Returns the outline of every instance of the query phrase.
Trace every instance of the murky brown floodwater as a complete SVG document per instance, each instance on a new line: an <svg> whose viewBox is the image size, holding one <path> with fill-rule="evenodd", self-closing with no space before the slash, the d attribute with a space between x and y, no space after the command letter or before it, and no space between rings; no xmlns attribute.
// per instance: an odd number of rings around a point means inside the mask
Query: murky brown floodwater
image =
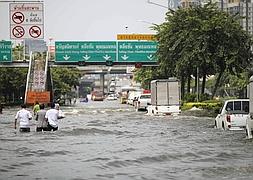
<svg viewBox="0 0 253 180"><path fill-rule="evenodd" d="M14 118L15 114L18 109L4 109L4 114L0 114L0 179L49 179L60 180L64 179L77 180L81 179L94 180L103 180L112 179L127 180L131 179L136 180L146 180L191 179L196 180L213 179L217 180L224 179L234 180L243 179L253 179L253 141L245 139L245 132L236 132L222 131L213 128L213 118L200 118L182 115L177 117L154 117L146 116L144 112L135 112L131 106L125 105L121 105L117 102L105 102L92 102L79 104L74 107L68 107L62 108L67 117L60 122L60 131L54 132L36 133L33 126L32 132L23 134L15 131L13 127Z"/></svg>

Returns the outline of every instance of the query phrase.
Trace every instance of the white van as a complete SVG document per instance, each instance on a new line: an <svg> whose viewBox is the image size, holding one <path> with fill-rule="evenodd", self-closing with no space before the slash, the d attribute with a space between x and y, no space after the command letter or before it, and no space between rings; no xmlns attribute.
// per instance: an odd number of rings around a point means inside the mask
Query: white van
<svg viewBox="0 0 253 180"><path fill-rule="evenodd" d="M234 99L230 100L226 100L221 110L215 119L215 127L219 128L217 129L232 130L244 130L246 126L246 122L249 115L249 99Z"/></svg>

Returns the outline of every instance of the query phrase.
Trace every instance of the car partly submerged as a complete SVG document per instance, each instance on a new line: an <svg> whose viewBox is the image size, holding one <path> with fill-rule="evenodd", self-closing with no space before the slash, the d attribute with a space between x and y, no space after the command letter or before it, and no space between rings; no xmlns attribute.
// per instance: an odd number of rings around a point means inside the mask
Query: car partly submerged
<svg viewBox="0 0 253 180"><path fill-rule="evenodd" d="M215 121L215 127L219 129L230 130L245 130L246 124L247 119L249 115L249 99L232 99L225 101L225 102L218 115L216 116Z"/></svg>
<svg viewBox="0 0 253 180"><path fill-rule="evenodd" d="M151 103L151 94L149 93L147 94L141 94L138 96L137 97L136 102L135 100L134 104L136 111L143 110L147 110L148 105L152 104Z"/></svg>

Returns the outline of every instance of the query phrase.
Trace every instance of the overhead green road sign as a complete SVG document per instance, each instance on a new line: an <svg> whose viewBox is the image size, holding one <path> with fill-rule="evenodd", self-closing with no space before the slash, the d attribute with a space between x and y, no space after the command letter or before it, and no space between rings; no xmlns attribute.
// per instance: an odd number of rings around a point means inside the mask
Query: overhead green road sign
<svg viewBox="0 0 253 180"><path fill-rule="evenodd" d="M12 46L11 41L0 41L0 63L3 62L12 62Z"/></svg>
<svg viewBox="0 0 253 180"><path fill-rule="evenodd" d="M116 52L117 48L116 43L115 41L77 41L67 42L61 41L63 42L56 42L55 45L56 49L54 50L56 51L55 56L56 62L78 62L82 61L85 62L105 62L110 61L115 62L116 60Z"/></svg>
<svg viewBox="0 0 253 180"><path fill-rule="evenodd" d="M156 58L155 54L157 50L157 42L151 41L122 41L118 42L118 62L157 62L157 58Z"/></svg>

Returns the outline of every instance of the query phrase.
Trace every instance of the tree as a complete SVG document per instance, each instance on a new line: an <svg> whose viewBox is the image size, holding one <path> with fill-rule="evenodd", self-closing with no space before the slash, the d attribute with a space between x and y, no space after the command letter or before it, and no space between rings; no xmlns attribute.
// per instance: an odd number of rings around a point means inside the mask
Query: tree
<svg viewBox="0 0 253 180"><path fill-rule="evenodd" d="M61 95L64 95L71 92L71 88L74 87L75 89L77 85L79 85L80 72L77 69L73 68L53 68L52 71L53 84L53 88L55 93L55 96L58 97Z"/></svg>
<svg viewBox="0 0 253 180"><path fill-rule="evenodd" d="M0 90L0 96L4 97L3 98L3 101L8 102L13 101L11 100L19 99L19 98L24 96L24 94L26 83L26 76L28 69L26 68L0 68L0 85L1 83Z"/></svg>
<svg viewBox="0 0 253 180"><path fill-rule="evenodd" d="M208 3L202 7L200 6L168 12L166 16L166 21L160 25L153 26L157 32L158 50L157 54L159 63L161 69L165 69L172 74L176 74L181 80L182 85L184 85L186 79L189 79L192 75L196 77L196 69L199 68L199 75L203 78L202 89L201 93L204 93L206 77L217 73L218 77L213 92L213 96L214 96L219 85L222 74L226 71L235 75L239 74L249 67L252 57L252 53L250 49L251 41L250 37L242 28L239 23L239 17L230 15L225 12L218 10L216 4Z"/></svg>
<svg viewBox="0 0 253 180"><path fill-rule="evenodd" d="M150 89L150 84L151 80L156 79L157 76L158 78L158 72L156 67L143 67L139 69L134 73L134 80L141 83L141 86L145 89Z"/></svg>
<svg viewBox="0 0 253 180"><path fill-rule="evenodd" d="M20 60L24 59L24 46L20 44L16 45L12 50L12 57L13 55L12 59L15 60Z"/></svg>

